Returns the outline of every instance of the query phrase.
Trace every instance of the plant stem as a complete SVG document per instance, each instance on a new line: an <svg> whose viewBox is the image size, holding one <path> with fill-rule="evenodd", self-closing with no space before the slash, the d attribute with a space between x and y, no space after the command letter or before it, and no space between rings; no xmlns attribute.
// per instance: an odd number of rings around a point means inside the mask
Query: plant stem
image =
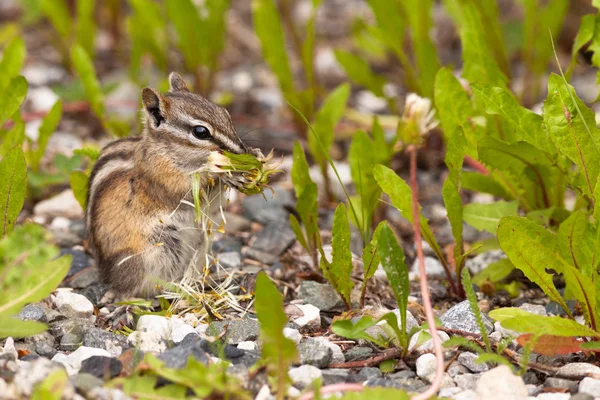
<svg viewBox="0 0 600 400"><path fill-rule="evenodd" d="M427 390L412 398L414 400L425 400L435 395L438 391L442 383L444 371L444 359L441 341L438 335L434 314L431 303L425 266L420 227L420 217L418 201L418 189L416 173L417 147L412 145L407 148L410 156L410 182L412 193L412 203L414 239L416 247L419 269L421 293L430 334L433 342L436 359L436 368L435 377L431 385Z"/></svg>

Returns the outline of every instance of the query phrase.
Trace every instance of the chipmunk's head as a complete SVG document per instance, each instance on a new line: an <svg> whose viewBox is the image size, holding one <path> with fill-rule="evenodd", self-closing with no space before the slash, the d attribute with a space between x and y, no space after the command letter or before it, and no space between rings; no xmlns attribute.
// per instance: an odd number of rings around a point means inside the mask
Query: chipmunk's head
<svg viewBox="0 0 600 400"><path fill-rule="evenodd" d="M154 89L147 87L142 90L142 98L146 139L153 142L153 148L173 161L178 168L187 173L192 173L202 167L211 151L224 150L235 154L247 153L249 150L239 138L227 110L198 95L191 92L182 77L174 72L169 75L170 91L163 94Z"/></svg>

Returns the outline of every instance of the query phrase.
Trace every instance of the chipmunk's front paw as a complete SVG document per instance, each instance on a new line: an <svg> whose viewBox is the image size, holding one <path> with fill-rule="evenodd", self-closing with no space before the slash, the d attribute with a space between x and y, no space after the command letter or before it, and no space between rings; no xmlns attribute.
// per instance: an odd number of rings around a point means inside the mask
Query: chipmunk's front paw
<svg viewBox="0 0 600 400"><path fill-rule="evenodd" d="M258 148L248 148L248 153L254 156L259 159L264 159L265 157L261 150Z"/></svg>

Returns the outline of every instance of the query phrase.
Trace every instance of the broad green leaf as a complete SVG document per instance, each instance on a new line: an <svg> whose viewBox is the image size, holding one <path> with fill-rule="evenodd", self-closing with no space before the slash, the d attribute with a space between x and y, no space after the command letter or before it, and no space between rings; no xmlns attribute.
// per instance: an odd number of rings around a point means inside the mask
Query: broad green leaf
<svg viewBox="0 0 600 400"><path fill-rule="evenodd" d="M472 2L465 2L462 6L462 23L460 27L460 35L463 48L462 54L463 60L463 76L470 82L479 82L502 87L506 86L507 78L499 66L493 53L493 47L488 46L488 41L486 35L487 29L482 20L480 12Z"/></svg>
<svg viewBox="0 0 600 400"><path fill-rule="evenodd" d="M0 239L8 233L12 231L15 222L22 209L26 195L27 185L27 168L25 158L23 152L19 146L10 150L0 162L0 194Z"/></svg>
<svg viewBox="0 0 600 400"><path fill-rule="evenodd" d="M311 13L306 24L304 42L302 45L302 62L308 86L312 88L315 86L314 78L314 54L315 32L315 23L317 12L322 0L313 0Z"/></svg>
<svg viewBox="0 0 600 400"><path fill-rule="evenodd" d="M176 2L171 1L166 3L167 14L173 25L177 34L178 39L176 43L184 55L187 68L193 70L202 64L200 42L203 32L204 25L202 20L199 15L199 11L191 0L180 0Z"/></svg>
<svg viewBox="0 0 600 400"><path fill-rule="evenodd" d="M70 185L73 191L73 193L78 202L81 206L84 211L87 205L88 186L89 178L87 174L82 171L73 171L70 175Z"/></svg>
<svg viewBox="0 0 600 400"><path fill-rule="evenodd" d="M48 328L47 325L36 321L24 321L10 317L0 317L0 338L12 337L17 338L36 335L43 332Z"/></svg>
<svg viewBox="0 0 600 400"><path fill-rule="evenodd" d="M293 150L293 163L291 173L292 182L293 182L297 197L301 195L301 194L308 185L313 182L310 176L309 172L309 168L304 151L301 146L299 142L295 142Z"/></svg>
<svg viewBox="0 0 600 400"><path fill-rule="evenodd" d="M293 75L289 63L284 38L285 38L282 26L280 20L280 14L275 2L271 0L252 0L253 21L256 34L260 40L263 54L265 60L277 77L282 91L287 98L289 94L294 92Z"/></svg>
<svg viewBox="0 0 600 400"><path fill-rule="evenodd" d="M291 227L298 241L305 250L310 251L310 247L309 249L306 239L306 238L298 220L294 215L290 214L289 218L290 224Z"/></svg>
<svg viewBox="0 0 600 400"><path fill-rule="evenodd" d="M59 34L63 40L67 40L71 36L72 28L71 18L67 4L64 0L41 0L40 5L42 11L52 24L54 28Z"/></svg>
<svg viewBox="0 0 600 400"><path fill-rule="evenodd" d="M486 352L488 353L483 353L478 355L477 359L475 361L477 364L488 363L492 362L501 365L505 365L511 368L512 370L512 363L505 358L498 354L497 354L490 352Z"/></svg>
<svg viewBox="0 0 600 400"><path fill-rule="evenodd" d="M600 326L600 318L598 314L596 288L593 281L585 276L571 265L566 262L556 253L557 262L560 262L559 266L554 269L562 273L566 283L566 290L578 301L585 319L592 329L597 330Z"/></svg>
<svg viewBox="0 0 600 400"><path fill-rule="evenodd" d="M595 274L595 262L594 257L598 247L596 243L596 232L588 222L588 217L581 211L579 210L572 213L569 218L562 223L559 228L557 238L559 251L562 258L574 266L585 275L588 279L593 280L593 274Z"/></svg>
<svg viewBox="0 0 600 400"><path fill-rule="evenodd" d="M67 388L67 384L69 383L69 378L65 370L61 368L52 372L41 382L36 385L35 386L31 395L31 400L60 400Z"/></svg>
<svg viewBox="0 0 600 400"><path fill-rule="evenodd" d="M96 116L100 119L104 119L104 96L99 83L92 61L84 48L79 45L74 45L71 50L71 58L73 66L84 86L87 98L90 102L91 107Z"/></svg>
<svg viewBox="0 0 600 400"><path fill-rule="evenodd" d="M348 52L341 50L336 50L335 55L337 60L343 67L350 79L354 81L360 85L365 87L379 97L385 97L383 89L386 81L383 77L378 75L371 71L369 64L361 58Z"/></svg>
<svg viewBox="0 0 600 400"><path fill-rule="evenodd" d="M404 390L388 388L375 388L365 387L365 389L360 392L346 392L343 396L338 399L343 400L366 400L370 399L385 400L408 400L410 397Z"/></svg>
<svg viewBox="0 0 600 400"><path fill-rule="evenodd" d="M342 202L335 209L332 232L332 259L330 264L323 256L321 260L322 266L325 266L324 273L325 277L329 280L332 285L345 301L348 306L351 304L351 293L354 285L351 279L351 274L353 269L352 260L352 256L350 248L350 230L346 206Z"/></svg>
<svg viewBox="0 0 600 400"><path fill-rule="evenodd" d="M326 168L327 164L327 157L334 140L334 129L344 112L348 98L350 94L350 87L347 83L339 86L326 97L321 107L317 113L313 127L313 132L308 132L308 142L310 150L317 164Z"/></svg>
<svg viewBox="0 0 600 400"><path fill-rule="evenodd" d="M495 234L501 219L502 218L508 216L517 216L518 204L516 201L507 202L502 200L497 202L488 204L472 203L465 205L463 209L463 213L464 221L478 230L485 231Z"/></svg>
<svg viewBox="0 0 600 400"><path fill-rule="evenodd" d="M22 146L26 138L25 133L25 123L19 120L13 121L14 125L7 131L2 134L4 135L0 144L0 157L4 157L11 149L17 146Z"/></svg>
<svg viewBox="0 0 600 400"><path fill-rule="evenodd" d="M587 14L582 17L578 32L574 41L571 52L571 63L566 73L567 79L570 80L576 61L577 55L585 45L593 39L595 35L596 25L600 25L600 15Z"/></svg>
<svg viewBox="0 0 600 400"><path fill-rule="evenodd" d="M2 59L0 63L0 92L4 91L6 87L11 80L19 75L24 63L26 55L26 49L24 41L21 37L16 37L9 42L3 50L2 55Z"/></svg>
<svg viewBox="0 0 600 400"><path fill-rule="evenodd" d="M522 317L531 315L532 314L520 308L512 307L502 308L493 310L488 313L489 317L497 321L501 322L507 319L518 317Z"/></svg>
<svg viewBox="0 0 600 400"><path fill-rule="evenodd" d="M370 335L365 331L379 322L368 315L361 317L355 324L350 320L345 319L334 321L331 327L331 329L335 334L349 339L356 340L362 339L376 344L381 347L387 347L387 341L385 338L381 337L376 338Z"/></svg>
<svg viewBox="0 0 600 400"><path fill-rule="evenodd" d="M552 268L558 264L558 255L555 250L556 246L556 237L543 227L523 217L504 217L498 227L497 234L498 240L502 249L517 268L521 270L528 279L539 286L549 298L559 304L570 315L569 309L553 283L553 276L545 271Z"/></svg>
<svg viewBox="0 0 600 400"><path fill-rule="evenodd" d="M131 396L135 396L140 399L160 398L160 400L174 400L185 399L187 389L185 386L173 384L169 384L156 388L158 377L154 375L135 375L125 378L117 378L109 382L106 386L121 388L124 393Z"/></svg>
<svg viewBox="0 0 600 400"><path fill-rule="evenodd" d="M134 81L138 82L141 68L141 63L142 57L146 54L150 54L156 63L159 69L166 72L167 62L166 58L167 48L167 36L166 21L162 5L150 0L128 0L133 12L127 19L126 25L131 41L131 48L129 74Z"/></svg>
<svg viewBox="0 0 600 400"><path fill-rule="evenodd" d="M45 152L50 137L54 132L58 126L62 115L62 101L58 100L53 106L46 116L45 116L39 129L39 133L37 143L37 148L33 154L30 166L33 170L37 170Z"/></svg>
<svg viewBox="0 0 600 400"><path fill-rule="evenodd" d="M459 270L462 266L463 238L463 208L462 199L458 190L454 182L447 178L444 182L442 193L443 198L455 243L454 246L454 257L456 265Z"/></svg>
<svg viewBox="0 0 600 400"><path fill-rule="evenodd" d="M14 114L18 111L27 94L28 86L26 79L20 75L10 80L0 99L0 127Z"/></svg>
<svg viewBox="0 0 600 400"><path fill-rule="evenodd" d="M94 162L99 158L101 151L97 146L85 146L79 149L75 149L73 152L74 154L86 157L91 161Z"/></svg>
<svg viewBox="0 0 600 400"><path fill-rule="evenodd" d="M404 34L406 23L405 17L400 3L394 0L368 0L368 3L374 15L377 22L376 28L380 30L381 34L381 38L386 44L390 48L394 51L396 55L403 57L405 52L403 48Z"/></svg>
<svg viewBox="0 0 600 400"><path fill-rule="evenodd" d="M506 257L500 260L490 264L474 276L473 277L473 281L476 285L481 286L484 282L488 280L491 282L495 283L500 281L507 277L515 268L513 264Z"/></svg>
<svg viewBox="0 0 600 400"><path fill-rule="evenodd" d="M373 169L375 179L381 188L383 192L389 196L394 207L399 210L403 217L407 219L411 224L413 223L412 206L412 193L411 189L405 181L401 178L392 170L382 165L376 165ZM445 265L446 259L429 226L427 219L422 215L420 206L419 206L421 234L423 235L423 239L429 244L438 258Z"/></svg>
<svg viewBox="0 0 600 400"><path fill-rule="evenodd" d="M472 83L471 88L476 97L484 106L487 113L502 116L516 132L518 140L523 140L541 149L550 153L554 153L555 151L552 145L548 142L545 130L543 126L543 117L520 105L514 97L506 89L477 83Z"/></svg>
<svg viewBox="0 0 600 400"><path fill-rule="evenodd" d="M384 221L379 225L381 226L378 237L377 246L377 251L383 268L389 281L400 311L401 322L402 326L400 340L401 345L406 346L406 312L408 304L408 297L410 293L410 289L408 273L408 269L405 263L405 257L402 247L399 245L395 236L388 224Z"/></svg>
<svg viewBox="0 0 600 400"><path fill-rule="evenodd" d="M513 330L517 332L530 333L545 333L557 336L583 336L600 337L600 333L596 332L585 326L580 324L573 320L559 317L558 316L552 317L543 316L532 314L514 317L506 319L501 322L502 327Z"/></svg>
<svg viewBox="0 0 600 400"><path fill-rule="evenodd" d="M466 171L462 173L462 188L477 192L486 193L508 200L513 200L514 198L508 190L494 179L491 175L484 175L474 172Z"/></svg>
<svg viewBox="0 0 600 400"><path fill-rule="evenodd" d="M261 355L264 362L267 367L268 375L277 380L277 393L285 393L287 387L289 383L288 370L291 364L299 359L295 343L284 336L283 330L287 322L287 318L283 310L283 300L281 295L274 284L265 273L259 273L256 284L256 296L254 305L261 328L260 338L263 344Z"/></svg>
<svg viewBox="0 0 600 400"><path fill-rule="evenodd" d="M459 336L451 336L450 339L442 343L444 348L450 348L459 346L470 350L473 352L480 354L484 351L479 345L465 337Z"/></svg>
<svg viewBox="0 0 600 400"><path fill-rule="evenodd" d="M600 137L595 121L595 114L577 97L573 87L565 83L562 77L551 73L548 84L548 96L544 104L544 121L548 129L549 136L557 147L558 151L566 156L578 166L580 172L584 177L583 192L592 199L594 190L600 170Z"/></svg>
<svg viewBox="0 0 600 400"><path fill-rule="evenodd" d="M470 100L465 90L453 73L449 68L443 67L438 72L435 79L434 94L436 108L443 128L446 134L454 131L457 127L461 127L465 130L469 129L469 121L473 114L473 108Z"/></svg>
<svg viewBox="0 0 600 400"><path fill-rule="evenodd" d="M66 275L71 264L71 256L66 256L55 258L58 254L58 249L48 244L49 237L47 232L39 225L28 224L18 226L9 234L0 241L0 281L0 317L9 316L17 313L25 304L41 300L49 295L60 283Z"/></svg>
<svg viewBox="0 0 600 400"><path fill-rule="evenodd" d="M380 258L377 249L377 243L379 232L376 230L374 234L370 243L366 245L363 251L362 255L362 259L364 267L364 282L373 277L380 263Z"/></svg>
<svg viewBox="0 0 600 400"><path fill-rule="evenodd" d="M95 14L95 0L78 0L76 4L76 19L75 34L76 42L84 48L89 55L93 57L95 50L94 43L96 31Z"/></svg>

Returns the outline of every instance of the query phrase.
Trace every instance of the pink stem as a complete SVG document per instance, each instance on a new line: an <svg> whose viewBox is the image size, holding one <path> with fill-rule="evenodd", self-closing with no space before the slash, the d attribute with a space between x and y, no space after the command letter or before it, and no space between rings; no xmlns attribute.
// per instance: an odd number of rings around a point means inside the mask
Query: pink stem
<svg viewBox="0 0 600 400"><path fill-rule="evenodd" d="M320 394L322 395L331 393L342 392L357 392L361 391L365 388L363 385L354 383L339 383L325 386L320 389ZM312 400L315 394L312 390L311 392L306 393L299 398L299 400Z"/></svg>

